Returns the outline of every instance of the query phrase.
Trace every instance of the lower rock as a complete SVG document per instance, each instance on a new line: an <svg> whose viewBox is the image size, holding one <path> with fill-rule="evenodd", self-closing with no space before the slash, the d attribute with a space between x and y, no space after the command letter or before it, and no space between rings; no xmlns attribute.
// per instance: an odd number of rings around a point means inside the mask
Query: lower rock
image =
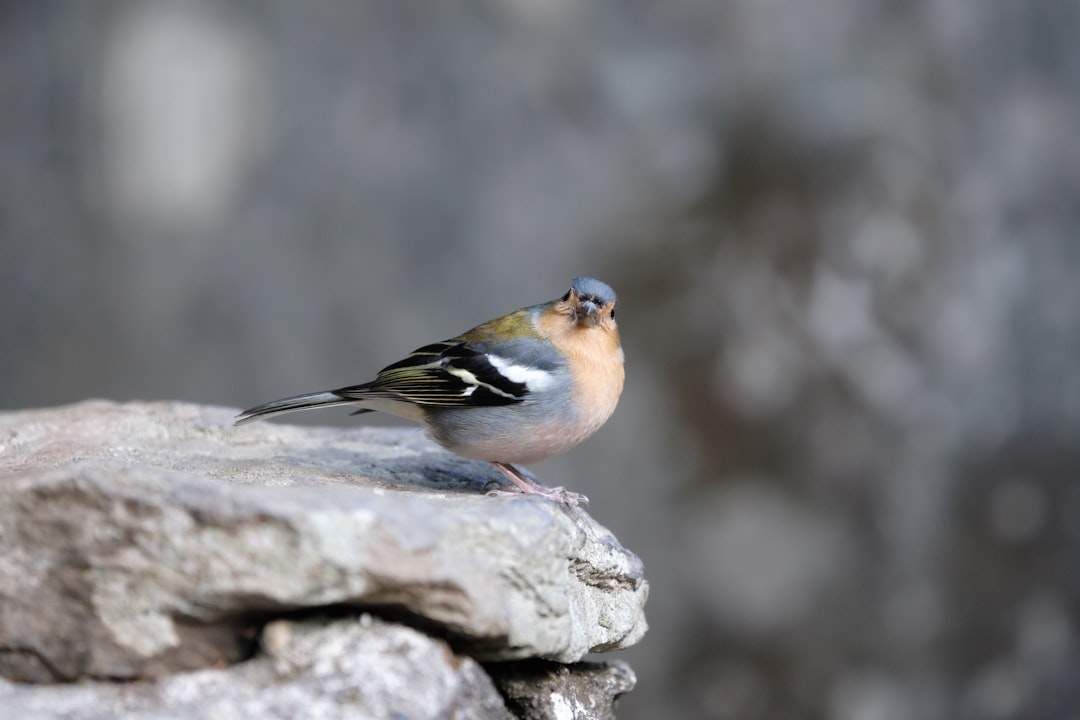
<svg viewBox="0 0 1080 720"><path fill-rule="evenodd" d="M524 661L489 665L488 669L514 715L522 720L570 719L591 720L615 720L615 706L620 695L632 690L636 683L636 676L625 662L601 663L578 663L567 665L542 661Z"/></svg>
<svg viewBox="0 0 1080 720"><path fill-rule="evenodd" d="M212 717L259 718L454 718L458 720L513 718L484 669L471 658L455 655L446 643L409 628L363 616L358 619L317 622L276 621L267 626L262 637L263 652L256 659L221 670L206 670L174 675L155 682L118 683L94 682L57 686L24 686L0 680L0 703L5 717L47 720L110 720L119 716L132 720L181 720Z"/></svg>

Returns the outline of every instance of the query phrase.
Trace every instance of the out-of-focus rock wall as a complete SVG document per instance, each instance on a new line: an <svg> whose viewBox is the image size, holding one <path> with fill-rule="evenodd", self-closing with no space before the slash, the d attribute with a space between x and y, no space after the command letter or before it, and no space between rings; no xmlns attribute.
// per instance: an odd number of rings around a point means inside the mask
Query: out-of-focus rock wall
<svg viewBox="0 0 1080 720"><path fill-rule="evenodd" d="M582 449L536 468L543 477L591 495L593 514L643 557L652 585L649 637L627 654L640 684L619 708L623 717L898 719L1053 718L1076 714L1080 589L1080 131L1080 5L1064 2L783 2L547 3L526 0L480 3L59 3L8 3L0 21L0 407L51 405L93 396L181 399L243 406L289 393L361 381L403 353L517 306L560 295L573 275L595 274L619 290L629 376L624 402L609 425ZM331 411L308 421L341 422Z"/></svg>

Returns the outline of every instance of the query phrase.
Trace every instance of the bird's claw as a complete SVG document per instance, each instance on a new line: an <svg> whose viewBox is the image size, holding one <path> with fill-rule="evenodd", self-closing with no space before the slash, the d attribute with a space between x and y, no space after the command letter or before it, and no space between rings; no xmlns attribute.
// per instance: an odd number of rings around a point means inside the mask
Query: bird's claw
<svg viewBox="0 0 1080 720"><path fill-rule="evenodd" d="M569 491L562 487L557 487L526 491L518 489L510 490L500 488L488 490L485 494L490 497L509 496L538 495L558 503L573 507L589 503L588 497L582 494Z"/></svg>

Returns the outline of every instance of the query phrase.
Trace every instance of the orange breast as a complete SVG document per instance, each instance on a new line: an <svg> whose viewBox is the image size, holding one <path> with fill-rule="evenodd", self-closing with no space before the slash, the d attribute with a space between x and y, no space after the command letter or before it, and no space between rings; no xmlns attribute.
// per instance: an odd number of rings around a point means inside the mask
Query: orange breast
<svg viewBox="0 0 1080 720"><path fill-rule="evenodd" d="M545 316L538 321L539 328L568 359L574 381L574 393L577 421L566 431L573 436L573 444L577 444L598 430L613 413L622 391L625 377L624 356L614 322L605 320L595 327L587 327L566 323L565 318L557 316Z"/></svg>

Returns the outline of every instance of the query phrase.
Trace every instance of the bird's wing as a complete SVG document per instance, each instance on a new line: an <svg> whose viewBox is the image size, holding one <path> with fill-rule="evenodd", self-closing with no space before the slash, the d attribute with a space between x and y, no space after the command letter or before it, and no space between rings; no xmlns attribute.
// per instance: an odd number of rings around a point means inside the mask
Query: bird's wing
<svg viewBox="0 0 1080 720"><path fill-rule="evenodd" d="M376 397L399 400L423 406L444 407L473 407L506 405L520 402L544 380L546 370L513 364L492 353L485 352L459 338L425 346L416 350L402 360L383 369L372 383L336 390L335 394L343 398L361 400Z"/></svg>

